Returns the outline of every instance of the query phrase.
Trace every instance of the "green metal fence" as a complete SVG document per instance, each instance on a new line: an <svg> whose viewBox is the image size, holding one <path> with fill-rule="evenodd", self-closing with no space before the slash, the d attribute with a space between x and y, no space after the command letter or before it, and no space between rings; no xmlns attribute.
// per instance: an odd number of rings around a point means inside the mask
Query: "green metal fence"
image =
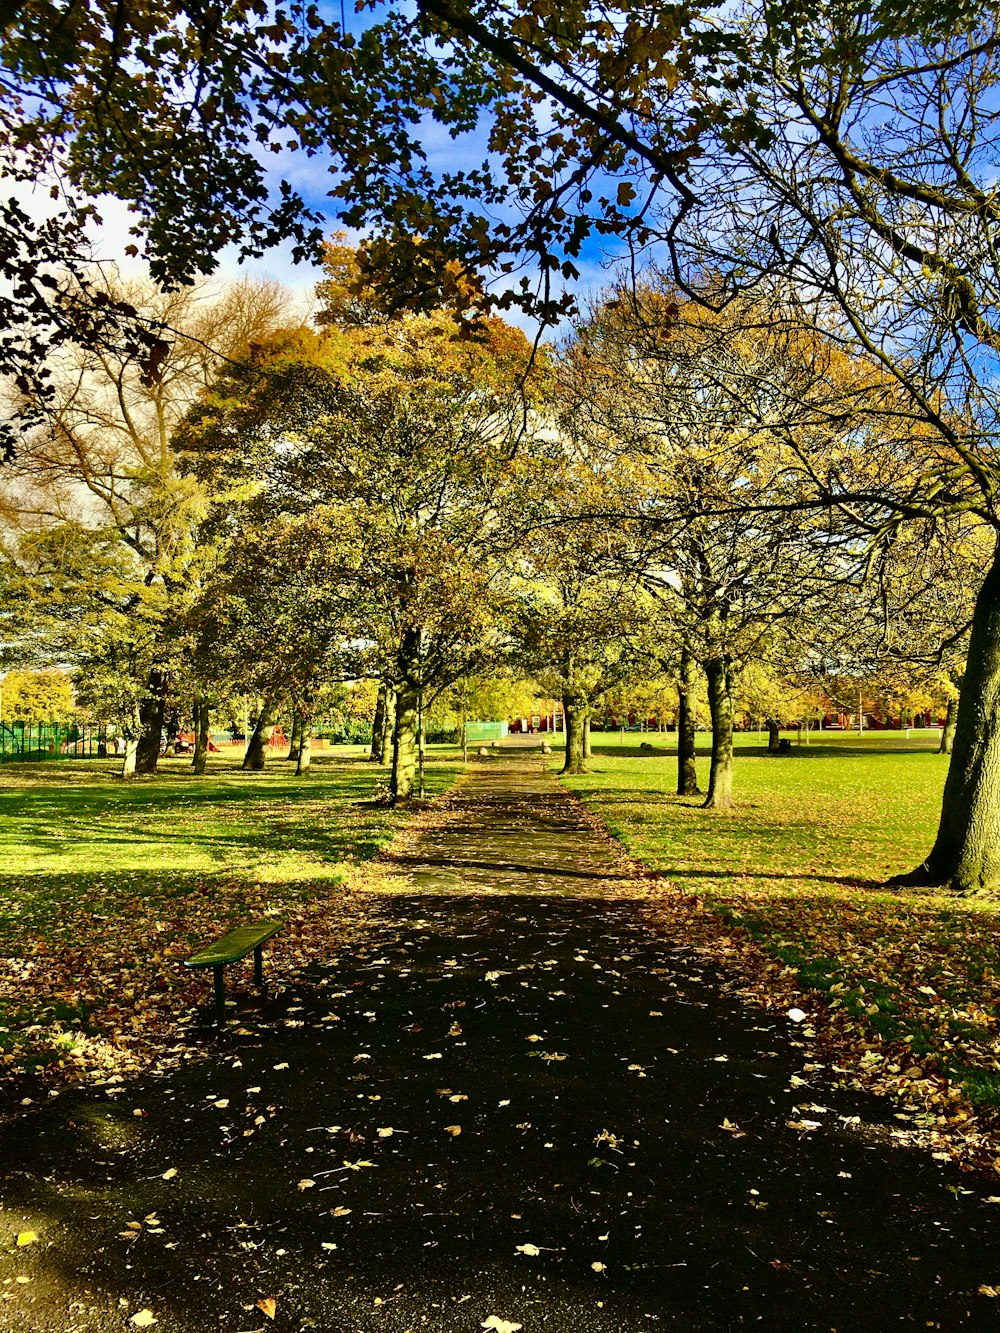
<svg viewBox="0 0 1000 1333"><path fill-rule="evenodd" d="M466 723L466 729L467 743L472 744L501 739L508 734L508 725L506 721L471 721Z"/></svg>
<svg viewBox="0 0 1000 1333"><path fill-rule="evenodd" d="M0 724L0 763L98 757L107 753L100 726L92 724L14 722Z"/></svg>

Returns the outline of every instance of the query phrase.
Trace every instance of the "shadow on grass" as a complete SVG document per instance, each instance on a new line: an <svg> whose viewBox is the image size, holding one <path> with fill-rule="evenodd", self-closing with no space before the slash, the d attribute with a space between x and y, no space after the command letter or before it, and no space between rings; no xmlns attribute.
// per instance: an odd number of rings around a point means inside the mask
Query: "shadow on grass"
<svg viewBox="0 0 1000 1333"><path fill-rule="evenodd" d="M381 771L359 760L326 761L309 779L297 780L288 773L184 775L170 774L133 784L115 783L105 775L82 783L10 782L0 786L0 820L6 827L7 858L33 884L39 873L73 871L84 877L102 878L115 869L142 869L134 863L156 858L169 872L171 863L193 875L229 874L256 873L267 860L337 861L348 855L367 859L380 849L405 818L405 812L371 807L361 813L361 805L381 779ZM428 766L427 787L432 796L446 789L455 778L455 764Z"/></svg>
<svg viewBox="0 0 1000 1333"><path fill-rule="evenodd" d="M937 754L936 744L916 744L911 741L889 739L879 742L851 742L835 743L811 742L805 746L793 741L790 750L779 752L769 751L766 745L738 745L733 753L736 763L745 758L773 758L776 762L792 759L827 758L848 759L860 756L889 758L900 755ZM650 748L643 749L632 745L628 746L593 744L592 757L640 759L677 759L677 745L650 742ZM708 760L711 755L711 745L699 744L695 758Z"/></svg>
<svg viewBox="0 0 1000 1333"><path fill-rule="evenodd" d="M881 890L888 892L899 892L887 888L885 881L848 876L799 871L752 870L729 868L695 868L690 865L679 867L657 864L657 872L680 884L692 880L715 879L725 881L738 881L753 882L770 880L780 882L786 881L830 883L852 889Z"/></svg>

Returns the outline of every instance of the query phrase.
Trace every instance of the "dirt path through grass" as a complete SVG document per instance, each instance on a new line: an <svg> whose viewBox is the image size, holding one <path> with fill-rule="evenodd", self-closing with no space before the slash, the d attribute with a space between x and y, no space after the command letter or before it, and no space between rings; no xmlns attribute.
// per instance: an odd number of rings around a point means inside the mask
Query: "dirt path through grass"
<svg viewBox="0 0 1000 1333"><path fill-rule="evenodd" d="M997 1300L979 1288L1000 1287L1000 1245L990 1187L931 1157L887 1146L891 1104L813 1087L809 1050L793 1024L739 1005L672 928L667 914L651 929L644 881L633 879L574 799L533 761L519 757L479 766L424 829L393 844L366 943L257 1007L245 1004L225 1035L197 1034L211 1056L164 1075L65 1093L0 1130L5 1241L0 1258L0 1327L11 1332L126 1330L154 1317L163 1332L320 1329L323 1333L514 1333L634 1333L646 1329L875 1330L909 1324L947 1329L997 1327Z"/></svg>

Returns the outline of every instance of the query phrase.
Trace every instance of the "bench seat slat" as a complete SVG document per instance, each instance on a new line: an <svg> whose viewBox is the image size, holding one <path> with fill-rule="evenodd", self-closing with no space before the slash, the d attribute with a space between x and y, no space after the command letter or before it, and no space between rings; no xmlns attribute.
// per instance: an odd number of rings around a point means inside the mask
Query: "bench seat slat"
<svg viewBox="0 0 1000 1333"><path fill-rule="evenodd" d="M238 927L216 941L200 950L184 963L186 967L193 968L216 967L240 960L261 944L271 938L283 928L283 922L267 921Z"/></svg>

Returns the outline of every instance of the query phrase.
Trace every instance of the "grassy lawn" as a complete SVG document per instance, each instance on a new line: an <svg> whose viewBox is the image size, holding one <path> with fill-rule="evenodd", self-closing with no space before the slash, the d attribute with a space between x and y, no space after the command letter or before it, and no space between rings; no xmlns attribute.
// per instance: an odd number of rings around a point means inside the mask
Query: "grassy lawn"
<svg viewBox="0 0 1000 1333"><path fill-rule="evenodd" d="M265 773L241 773L237 761L219 756L204 779L193 776L188 759L163 760L159 775L124 783L112 761L76 760L0 765L0 1063L15 1071L57 1058L93 1061L101 1051L112 1061L114 1048L137 1049L156 1035L165 1036L189 1004L205 1000L205 975L188 974L179 964L195 947L233 924L262 916L278 916L290 924L271 949L271 975L302 968L351 915L340 886L349 867L374 855L408 819L406 813L370 803L387 773L363 761L361 748L343 748L315 759L310 777L298 781L281 760L271 760ZM450 787L461 767L453 749L433 750L427 768L427 794L436 795Z"/></svg>
<svg viewBox="0 0 1000 1333"><path fill-rule="evenodd" d="M780 965L842 1035L853 1032L861 1046L891 1042L893 1071L945 1075L981 1105L1000 1106L1000 1066L997 1036L1000 1011L1000 921L997 904L920 892L888 892L881 888L886 876L915 866L931 848L948 758L936 754L937 733L912 732L909 738L899 734L831 735L783 755L767 755L755 733L738 737L735 790L739 808L729 813L701 811L697 799L675 797L676 763L669 736L642 736L655 749L640 753L638 736L595 736L591 773L568 780L629 851L682 889L697 896ZM708 753L699 757L699 781L707 786Z"/></svg>

